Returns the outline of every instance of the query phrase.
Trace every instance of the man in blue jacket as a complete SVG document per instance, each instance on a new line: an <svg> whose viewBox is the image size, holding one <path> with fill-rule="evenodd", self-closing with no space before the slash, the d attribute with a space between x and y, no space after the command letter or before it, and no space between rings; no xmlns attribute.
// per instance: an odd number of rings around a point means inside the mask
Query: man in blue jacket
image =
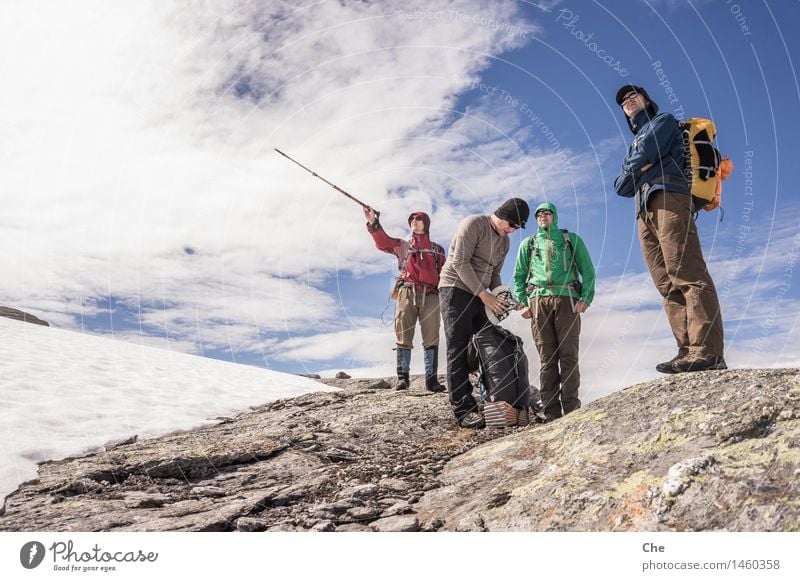
<svg viewBox="0 0 800 581"><path fill-rule="evenodd" d="M683 147L682 136L677 119L669 113L658 113L658 106L641 86L625 85L617 91L616 102L622 108L629 126L635 137L624 160L621 173L614 183L619 196L635 198L638 234L644 258L656 286L664 300L664 308L678 346L678 354L670 360L656 365L658 372L671 373L725 369L722 317L716 290L704 260L694 219L695 211L693 199L683 172Z"/></svg>

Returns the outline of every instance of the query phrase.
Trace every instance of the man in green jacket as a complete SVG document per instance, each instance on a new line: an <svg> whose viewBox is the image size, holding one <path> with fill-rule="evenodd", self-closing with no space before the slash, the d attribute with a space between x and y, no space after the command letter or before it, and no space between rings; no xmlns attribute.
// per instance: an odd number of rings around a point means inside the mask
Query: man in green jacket
<svg viewBox="0 0 800 581"><path fill-rule="evenodd" d="M523 318L531 319L532 332L540 359L540 375L541 393L546 419L551 421L579 408L581 404L578 394L580 385L579 352L580 315L586 311L593 300L595 289L595 271L585 243L578 235L559 229L557 212L554 204L544 203L536 208L537 233L523 240L519 248L514 275L514 293L518 301L526 306L522 311Z"/></svg>

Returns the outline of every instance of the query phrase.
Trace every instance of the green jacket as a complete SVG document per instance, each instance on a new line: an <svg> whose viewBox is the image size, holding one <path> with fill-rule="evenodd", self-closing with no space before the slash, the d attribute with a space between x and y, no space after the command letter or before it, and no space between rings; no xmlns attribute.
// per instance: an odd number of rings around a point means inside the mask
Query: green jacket
<svg viewBox="0 0 800 581"><path fill-rule="evenodd" d="M514 293L518 301L525 305L529 305L529 298L540 296L571 296L590 305L594 297L596 274L584 241L576 234L568 232L574 257L565 241L565 235L558 227L558 216L555 206L549 203L542 203L535 210L546 209L551 210L554 214L552 223L546 230L538 226L536 234L523 240L518 251L514 275ZM572 284L575 280L580 280L582 287L580 294ZM526 289L532 284L531 293ZM531 240L535 241L531 252Z"/></svg>

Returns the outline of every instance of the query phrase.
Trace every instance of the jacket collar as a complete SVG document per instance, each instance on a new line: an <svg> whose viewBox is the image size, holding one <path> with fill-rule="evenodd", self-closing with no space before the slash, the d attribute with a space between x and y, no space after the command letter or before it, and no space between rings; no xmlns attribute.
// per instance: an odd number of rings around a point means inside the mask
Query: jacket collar
<svg viewBox="0 0 800 581"><path fill-rule="evenodd" d="M657 113L657 109L653 107L652 105L638 112L634 117L627 120L629 127L634 134L637 134L641 129L641 128L655 117Z"/></svg>
<svg viewBox="0 0 800 581"><path fill-rule="evenodd" d="M431 248L430 238L428 233L418 234L412 233L411 240L411 247L417 249L422 249L426 250Z"/></svg>

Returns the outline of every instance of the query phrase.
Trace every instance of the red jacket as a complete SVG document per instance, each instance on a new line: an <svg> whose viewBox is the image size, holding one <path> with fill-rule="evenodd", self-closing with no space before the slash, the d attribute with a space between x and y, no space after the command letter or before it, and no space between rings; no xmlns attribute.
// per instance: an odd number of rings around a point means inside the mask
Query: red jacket
<svg viewBox="0 0 800 581"><path fill-rule="evenodd" d="M422 215L426 231L422 234L413 234L409 240L404 240L388 236L378 221L366 227L372 236L376 246L381 251L395 255L400 269L400 278L408 283L413 283L416 289L431 294L438 294L439 274L445 262L445 251L443 247L430 240L428 232L430 221L429 217L424 212L415 212L411 215ZM403 264L407 253L408 258L403 269Z"/></svg>

